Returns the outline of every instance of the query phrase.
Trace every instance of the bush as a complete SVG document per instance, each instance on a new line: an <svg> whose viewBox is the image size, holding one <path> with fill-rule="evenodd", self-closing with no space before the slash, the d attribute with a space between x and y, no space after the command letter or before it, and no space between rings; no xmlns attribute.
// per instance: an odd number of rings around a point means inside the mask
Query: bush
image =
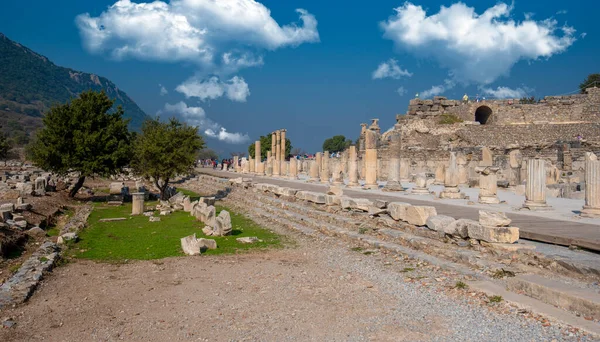
<svg viewBox="0 0 600 342"><path fill-rule="evenodd" d="M464 121L459 117L453 114L442 114L439 119L438 122L438 124L451 124L460 123Z"/></svg>

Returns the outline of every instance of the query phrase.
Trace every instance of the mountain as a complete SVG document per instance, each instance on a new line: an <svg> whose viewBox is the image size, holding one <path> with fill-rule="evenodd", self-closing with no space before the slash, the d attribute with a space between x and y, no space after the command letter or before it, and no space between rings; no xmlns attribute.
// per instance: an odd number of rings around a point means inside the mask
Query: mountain
<svg viewBox="0 0 600 342"><path fill-rule="evenodd" d="M7 38L4 34L0 33L0 123L2 130L18 143L25 143L29 134L42 125L41 119L44 113L54 104L65 102L86 90L104 90L109 97L116 100L115 105L121 105L125 113L123 117L131 119L129 129L138 130L147 116L129 96L108 79L95 75L57 66L45 57Z"/></svg>

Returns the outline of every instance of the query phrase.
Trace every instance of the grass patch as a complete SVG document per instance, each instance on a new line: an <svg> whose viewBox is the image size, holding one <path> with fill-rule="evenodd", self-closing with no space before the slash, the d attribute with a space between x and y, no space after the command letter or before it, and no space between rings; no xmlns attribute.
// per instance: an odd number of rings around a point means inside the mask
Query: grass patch
<svg viewBox="0 0 600 342"><path fill-rule="evenodd" d="M415 268L409 267L405 267L404 269L399 272L405 273L410 272L411 272L415 270Z"/></svg>
<svg viewBox="0 0 600 342"><path fill-rule="evenodd" d="M496 296L493 296L489 297L490 304L491 303L498 303L502 301L503 300L502 296L494 295Z"/></svg>
<svg viewBox="0 0 600 342"><path fill-rule="evenodd" d="M351 251L359 252L363 251L363 248L361 247L354 247L350 249L352 250Z"/></svg>
<svg viewBox="0 0 600 342"><path fill-rule="evenodd" d="M201 196L202 198L201 194L199 194L193 191L188 189L178 188L177 190L178 192L182 192L185 196L189 196L191 202L198 200Z"/></svg>
<svg viewBox="0 0 600 342"><path fill-rule="evenodd" d="M11 274L15 274L19 269L21 266L21 264L16 264L14 265L13 265L9 267L9 271Z"/></svg>
<svg viewBox="0 0 600 342"><path fill-rule="evenodd" d="M455 285L455 288L460 289L467 289L468 287L469 286L465 283L461 281L457 281Z"/></svg>
<svg viewBox="0 0 600 342"><path fill-rule="evenodd" d="M453 114L443 114L439 116L438 124L451 124L460 123L464 121L459 117Z"/></svg>
<svg viewBox="0 0 600 342"><path fill-rule="evenodd" d="M495 279L501 279L507 277L514 277L515 275L515 273L511 271L503 269L498 269L493 272L492 277Z"/></svg>
<svg viewBox="0 0 600 342"><path fill-rule="evenodd" d="M123 262L129 260L149 260L175 256L183 256L180 243L181 238L195 233L198 238L204 237L216 240L219 247L215 250L209 250L204 254L229 254L251 249L257 249L281 246L280 236L261 227L248 218L230 211L233 229L231 236L221 237L206 237L200 229L205 225L198 221L188 213L182 211L178 211L166 216L160 216L161 222L150 222L147 216L130 216L131 210L131 204L115 207L100 203L96 203L88 221L88 228L79 234L80 241L72 245L69 251L70 257L115 262ZM238 237L255 236L263 241L252 244L242 244L236 241ZM125 221L99 222L101 218L116 218L127 217ZM157 202L149 202L146 206L154 206ZM217 206L217 213L226 208Z"/></svg>

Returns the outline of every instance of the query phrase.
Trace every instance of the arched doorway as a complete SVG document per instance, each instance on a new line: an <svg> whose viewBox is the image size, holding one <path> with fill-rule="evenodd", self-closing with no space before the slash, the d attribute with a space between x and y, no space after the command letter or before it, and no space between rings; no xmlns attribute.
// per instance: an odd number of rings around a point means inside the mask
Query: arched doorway
<svg viewBox="0 0 600 342"><path fill-rule="evenodd" d="M476 121L483 125L487 123L489 120L492 114L492 109L487 106L482 106L478 108L477 109L475 113L475 121Z"/></svg>

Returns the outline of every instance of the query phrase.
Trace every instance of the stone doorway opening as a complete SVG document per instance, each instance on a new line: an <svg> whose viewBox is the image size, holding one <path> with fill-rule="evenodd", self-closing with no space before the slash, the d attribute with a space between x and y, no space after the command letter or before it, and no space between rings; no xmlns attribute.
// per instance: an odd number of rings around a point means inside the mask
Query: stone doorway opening
<svg viewBox="0 0 600 342"><path fill-rule="evenodd" d="M489 121L492 114L492 109L487 106L482 106L478 108L477 109L475 113L475 121L476 121L483 125L485 124Z"/></svg>

